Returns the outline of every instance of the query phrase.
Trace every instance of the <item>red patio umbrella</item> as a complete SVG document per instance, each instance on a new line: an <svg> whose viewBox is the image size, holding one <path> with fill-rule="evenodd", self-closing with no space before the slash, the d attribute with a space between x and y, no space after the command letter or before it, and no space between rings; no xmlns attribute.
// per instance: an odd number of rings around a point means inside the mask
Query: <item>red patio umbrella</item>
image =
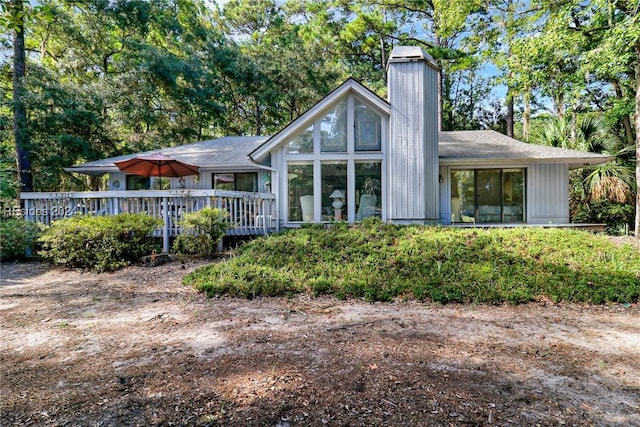
<svg viewBox="0 0 640 427"><path fill-rule="evenodd" d="M136 157L123 161L115 162L115 165L123 172L139 176L148 177L152 176L165 177L179 177L193 175L197 175L200 167L182 162L166 155L159 153L157 154L145 155Z"/></svg>

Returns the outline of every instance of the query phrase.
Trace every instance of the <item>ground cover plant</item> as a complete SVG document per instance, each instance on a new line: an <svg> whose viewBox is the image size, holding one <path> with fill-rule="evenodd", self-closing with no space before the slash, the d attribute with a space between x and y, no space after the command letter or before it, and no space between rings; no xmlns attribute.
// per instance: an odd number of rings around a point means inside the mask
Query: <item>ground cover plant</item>
<svg viewBox="0 0 640 427"><path fill-rule="evenodd" d="M53 263L67 267L84 267L93 269L99 272L114 270L129 265L145 255L149 255L156 247L153 234L156 229L161 226L161 220L145 214L120 214L115 216L78 216L57 220L44 230L39 240L42 247L39 253L43 258Z"/></svg>
<svg viewBox="0 0 640 427"><path fill-rule="evenodd" d="M261 238L243 246L227 261L202 267L184 278L184 283L194 286L210 295L224 295L250 297L286 295L305 292L315 295L333 294L340 298L354 297L385 301L398 297L447 303L452 302L521 303L543 299L594 303L639 301L640 293L640 252L629 245L617 246L606 237L576 230L523 228L507 229L463 229L448 227L400 226L369 220L357 225L337 224L330 228L310 227Z"/></svg>

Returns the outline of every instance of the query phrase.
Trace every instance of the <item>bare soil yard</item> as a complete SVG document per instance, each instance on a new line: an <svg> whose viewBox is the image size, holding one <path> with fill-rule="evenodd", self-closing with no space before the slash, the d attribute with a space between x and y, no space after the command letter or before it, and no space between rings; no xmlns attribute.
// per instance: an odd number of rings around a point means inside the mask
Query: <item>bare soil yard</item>
<svg viewBox="0 0 640 427"><path fill-rule="evenodd" d="M0 425L145 426L149 425L346 426L472 425L611 426L640 425L640 305L585 306L538 303L519 306L437 305L412 302L381 303L302 297L248 300L221 298L211 299L181 284L181 277L199 265L174 262L156 267L132 267L108 274L52 269L41 263L3 264L0 291L1 338L0 349Z"/></svg>

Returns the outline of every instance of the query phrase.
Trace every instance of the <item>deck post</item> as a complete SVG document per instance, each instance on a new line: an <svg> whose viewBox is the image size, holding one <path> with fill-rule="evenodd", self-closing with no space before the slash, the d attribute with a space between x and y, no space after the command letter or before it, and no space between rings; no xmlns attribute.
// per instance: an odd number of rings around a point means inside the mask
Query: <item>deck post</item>
<svg viewBox="0 0 640 427"><path fill-rule="evenodd" d="M163 253L169 253L169 222L168 203L168 199L166 196L162 198L163 212L163 250L162 248Z"/></svg>

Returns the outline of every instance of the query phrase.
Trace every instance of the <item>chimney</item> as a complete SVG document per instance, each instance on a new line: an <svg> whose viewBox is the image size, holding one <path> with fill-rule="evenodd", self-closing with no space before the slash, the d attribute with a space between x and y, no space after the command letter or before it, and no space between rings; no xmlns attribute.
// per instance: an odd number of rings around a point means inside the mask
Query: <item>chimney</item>
<svg viewBox="0 0 640 427"><path fill-rule="evenodd" d="M418 47L398 46L392 50L388 63L388 99L391 106L390 127L390 147L388 155L389 173L389 221L397 223L416 223L435 224L439 223L439 181L438 134L438 68L431 56Z"/></svg>

